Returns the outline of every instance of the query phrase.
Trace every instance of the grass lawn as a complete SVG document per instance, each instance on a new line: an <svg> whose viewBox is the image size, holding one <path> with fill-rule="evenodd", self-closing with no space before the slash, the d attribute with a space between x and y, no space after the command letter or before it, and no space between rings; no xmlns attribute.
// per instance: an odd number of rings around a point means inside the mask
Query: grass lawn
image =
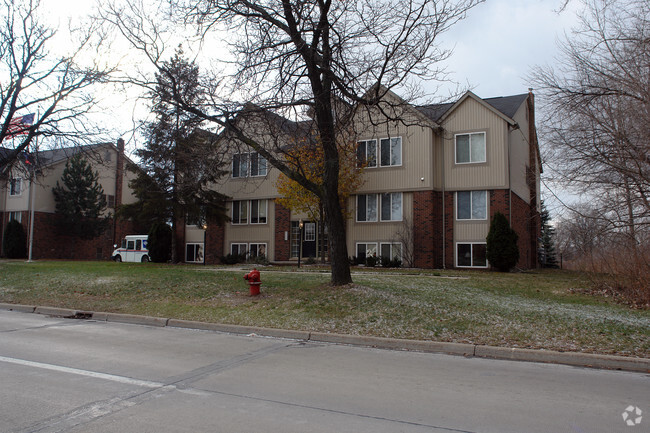
<svg viewBox="0 0 650 433"><path fill-rule="evenodd" d="M0 302L63 307L92 311L117 312L242 325L428 340L650 357L650 311L631 309L607 299L572 293L589 283L578 273L552 270L507 274L484 272L401 270L392 271L361 269L353 273L354 285L338 288L328 287L329 275L314 268L309 271L286 267L262 267L262 296L249 298L242 271L226 267L142 264L103 262L0 262Z"/></svg>

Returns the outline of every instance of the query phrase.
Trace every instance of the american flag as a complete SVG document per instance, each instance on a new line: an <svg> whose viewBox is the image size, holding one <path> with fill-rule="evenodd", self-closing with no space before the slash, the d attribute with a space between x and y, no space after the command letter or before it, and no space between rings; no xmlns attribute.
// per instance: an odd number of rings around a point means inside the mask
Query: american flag
<svg viewBox="0 0 650 433"><path fill-rule="evenodd" d="M35 113L31 113L26 115L14 118L10 121L6 136L5 138L10 138L16 135L27 134L29 130L29 126L33 125Z"/></svg>

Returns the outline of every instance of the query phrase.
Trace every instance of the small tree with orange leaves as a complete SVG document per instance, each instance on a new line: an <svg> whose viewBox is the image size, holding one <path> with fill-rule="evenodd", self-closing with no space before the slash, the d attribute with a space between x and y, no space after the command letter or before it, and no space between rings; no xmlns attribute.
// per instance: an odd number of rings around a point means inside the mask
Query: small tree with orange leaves
<svg viewBox="0 0 650 433"><path fill-rule="evenodd" d="M321 198L284 174L280 174L276 184L277 190L281 197L276 201L283 206L295 212L306 214L309 219L319 222L319 238L323 240L325 223L324 205ZM323 185L323 178L325 169L323 148L316 141L303 138L291 145L285 154L286 162L304 174L307 179L319 185ZM339 195L341 208L346 216L348 215L347 208L347 200L363 183L362 174L364 167L358 163L356 155L356 142L351 139L347 139L338 144L340 157L339 184ZM326 261L323 249L324 245L319 242L320 248L318 252L322 261Z"/></svg>

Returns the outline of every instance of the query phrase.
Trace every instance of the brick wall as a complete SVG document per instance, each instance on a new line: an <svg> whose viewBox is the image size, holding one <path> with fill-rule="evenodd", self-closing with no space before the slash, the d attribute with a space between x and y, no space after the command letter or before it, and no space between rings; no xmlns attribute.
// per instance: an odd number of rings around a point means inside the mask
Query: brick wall
<svg viewBox="0 0 650 433"><path fill-rule="evenodd" d="M444 239L445 245L445 268L455 268L455 256L454 233L455 212L454 205L454 192L444 192L445 202L445 212L444 216L445 220L445 235Z"/></svg>
<svg viewBox="0 0 650 433"><path fill-rule="evenodd" d="M413 234L414 266L422 268L438 268L442 267L442 220L443 216L442 203L442 194L435 191L418 191L413 193Z"/></svg>
<svg viewBox="0 0 650 433"><path fill-rule="evenodd" d="M275 242L274 261L286 261L290 259L290 233L291 229L290 210L282 206L276 200L275 205ZM286 241L285 239L285 231L289 234Z"/></svg>
<svg viewBox="0 0 650 433"><path fill-rule="evenodd" d="M537 264L537 222L538 216L536 217L537 212L533 212L530 205L523 200L516 193L509 194L509 190L494 190L490 192L490 220L497 211L503 213L509 221L512 215L511 226L518 235L518 245L520 256L517 266L524 269L536 268Z"/></svg>
<svg viewBox="0 0 650 433"><path fill-rule="evenodd" d="M217 224L216 222L208 223L208 227L205 236L205 244L204 249L205 253L205 264L217 264L222 263L220 259L224 254L225 226Z"/></svg>
<svg viewBox="0 0 650 433"><path fill-rule="evenodd" d="M131 221L118 220L115 225L111 219L108 229L100 236L89 240L85 240L61 233L56 223L60 217L56 214L40 212L35 212L34 225L33 251L32 258L37 259L93 260L109 260L113 249L113 228L115 227L122 233L134 235ZM23 215L23 223L26 227L27 216ZM116 237L118 244L123 235Z"/></svg>

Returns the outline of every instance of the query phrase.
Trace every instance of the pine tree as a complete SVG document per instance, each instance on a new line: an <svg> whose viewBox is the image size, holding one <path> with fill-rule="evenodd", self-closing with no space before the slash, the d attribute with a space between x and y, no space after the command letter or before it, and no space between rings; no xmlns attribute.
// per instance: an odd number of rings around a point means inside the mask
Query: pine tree
<svg viewBox="0 0 650 433"><path fill-rule="evenodd" d="M206 99L201 90L198 65L184 58L183 50L180 46L174 55L156 75L157 86L150 94L155 121L148 124L146 130L147 140L144 147L136 151L143 168L136 179L130 184L138 200L135 204L121 206L120 214L150 227L155 223L172 223L172 233L176 233L176 224L184 218L186 222L202 225L208 221L220 224L228 219L225 204L225 196L211 189L216 181L226 173L217 147L215 135L200 128L202 121L199 117L184 111L173 103L175 93L181 94L183 99L200 106ZM176 251L176 237L172 235L172 262L177 262Z"/></svg>
<svg viewBox="0 0 650 433"><path fill-rule="evenodd" d="M502 213L496 212L493 217L487 237L487 258L491 266L502 272L507 272L515 266L519 258L519 252L517 244L518 236L516 232L511 228L507 219Z"/></svg>
<svg viewBox="0 0 650 433"><path fill-rule="evenodd" d="M558 268L557 256L554 243L555 239L555 228L550 223L550 215L544 203L542 202L540 215L541 221L541 247L540 262L543 267L552 268Z"/></svg>
<svg viewBox="0 0 650 433"><path fill-rule="evenodd" d="M93 172L91 165L79 152L67 161L61 180L62 184L58 182L53 189L56 205L56 213L60 216L57 223L61 232L84 239L93 239L103 233L108 227L108 216L103 215L106 205L103 187L98 182L99 176L97 172Z"/></svg>
<svg viewBox="0 0 650 433"><path fill-rule="evenodd" d="M4 243L3 248L6 258L24 258L27 256L26 239L26 235L22 224L15 220L11 220L7 225L4 232Z"/></svg>

